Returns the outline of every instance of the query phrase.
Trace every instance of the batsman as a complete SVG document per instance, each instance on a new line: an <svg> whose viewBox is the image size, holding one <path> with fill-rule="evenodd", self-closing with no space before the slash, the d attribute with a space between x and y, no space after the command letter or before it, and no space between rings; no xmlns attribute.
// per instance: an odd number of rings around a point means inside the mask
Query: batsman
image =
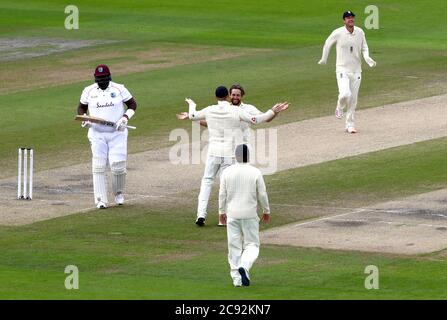
<svg viewBox="0 0 447 320"><path fill-rule="evenodd" d="M85 88L82 93L77 111L77 115L88 115L106 120L106 121L115 123L114 127L88 121L83 121L81 126L88 129L88 138L90 142L92 155L92 166L94 197L96 207L99 209L104 209L108 206L107 183L106 170L109 164L112 174L112 190L115 197L115 203L121 206L124 202L124 194L126 178L127 144L128 133L127 126L129 120L134 116L138 104L124 85L112 82L110 70L108 66L101 64L96 67L94 73L95 83Z"/></svg>

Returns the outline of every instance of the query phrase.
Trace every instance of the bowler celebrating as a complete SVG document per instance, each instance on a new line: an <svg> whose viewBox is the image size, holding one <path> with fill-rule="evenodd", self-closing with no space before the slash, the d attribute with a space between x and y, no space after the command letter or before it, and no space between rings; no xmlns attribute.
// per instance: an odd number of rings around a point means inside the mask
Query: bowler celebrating
<svg viewBox="0 0 447 320"><path fill-rule="evenodd" d="M331 47L336 44L337 57L336 62L336 73L339 92L337 106L335 112L336 117L340 119L343 117L343 109L347 105L346 126L347 133L357 133L354 123L354 117L361 80L361 54L369 67L374 67L376 63L369 55L369 51L364 32L361 28L354 26L355 22L355 14L351 11L346 11L343 15L344 26L333 31L324 44L322 57L318 64L322 65L326 64Z"/></svg>
<svg viewBox="0 0 447 320"><path fill-rule="evenodd" d="M201 227L205 225L205 221L207 214L207 208L213 182L219 171L222 172L228 167L234 163L234 151L235 137L234 132L240 129L240 121L255 124L259 124L267 121L271 119L277 114L289 108L289 103L285 102L274 105L271 109L266 112L259 115L252 115L240 108L236 108L229 103L229 93L226 87L220 86L215 91L215 95L218 103L198 111L196 111L196 105L193 100L187 98L186 101L189 106L189 112L176 115L181 120L190 119L194 121L206 120L209 130L209 145L207 159L199 193L196 224Z"/></svg>
<svg viewBox="0 0 447 320"><path fill-rule="evenodd" d="M122 85L111 81L111 74L109 68L105 65L100 65L96 67L94 74L95 83L85 88L82 93L77 111L79 115L85 114L88 112L90 116L96 117L116 123L115 127L112 127L87 121L82 124L83 128L88 128L88 138L91 144L92 158L92 167L94 194L95 203L98 209L105 209L108 205L106 171L107 166L109 163L112 174L112 188L116 203L121 206L124 202L124 193L126 173L127 147L127 139L128 135L127 126L128 121L134 114L137 107L137 103L128 90ZM126 111L123 103L128 107Z"/></svg>
<svg viewBox="0 0 447 320"><path fill-rule="evenodd" d="M231 104L235 106L239 107L245 111L253 116L259 115L263 113L253 105L242 102L242 98L244 97L245 93L244 89L241 85L235 84L231 86L229 91ZM246 145L250 143L250 131L251 127L249 123L242 121L240 123L243 136L243 141ZM270 122L276 117L276 113L273 117L265 122Z"/></svg>

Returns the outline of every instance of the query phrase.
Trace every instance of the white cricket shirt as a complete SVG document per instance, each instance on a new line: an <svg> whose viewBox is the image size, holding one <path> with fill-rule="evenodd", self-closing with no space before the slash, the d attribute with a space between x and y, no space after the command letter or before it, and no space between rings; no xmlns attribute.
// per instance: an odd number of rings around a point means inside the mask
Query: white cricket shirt
<svg viewBox="0 0 447 320"><path fill-rule="evenodd" d="M250 141L250 132L251 127L249 123L242 121L241 120L240 126L242 130L243 139L243 143L248 144ZM258 115L262 114L262 112L254 106L252 105L241 102L240 106L238 107L242 109L251 115Z"/></svg>
<svg viewBox="0 0 447 320"><path fill-rule="evenodd" d="M274 114L272 110L266 112L259 115L252 115L240 108L232 105L226 101L218 101L219 104L210 106L198 111L195 110L195 107L189 107L189 118L194 121L202 120L206 120L209 133L209 139L208 154L213 156L224 157L234 157L235 144L237 135L241 133L241 121L255 124L264 122L272 117Z"/></svg>
<svg viewBox="0 0 447 320"><path fill-rule="evenodd" d="M262 213L270 213L268 197L264 180L261 171L257 168L247 163L237 163L224 170L220 178L219 203L219 214L226 213L228 218L239 219L249 219L257 217L258 201L260 205Z"/></svg>
<svg viewBox="0 0 447 320"><path fill-rule="evenodd" d="M333 45L336 44L337 57L336 60L336 72L347 73L354 73L362 71L361 64L361 54L365 59L369 57L369 51L364 32L361 28L354 26L353 33L350 33L345 26L343 26L334 30L327 39L323 48L322 60L327 61L330 50Z"/></svg>
<svg viewBox="0 0 447 320"><path fill-rule="evenodd" d="M108 121L117 122L123 115L125 111L124 103L132 98L130 92L126 89L124 85L115 83L111 81L107 89L104 90L100 89L97 83L92 84L84 89L81 95L80 102L83 104L88 105L88 111L89 115L107 120ZM115 131L115 128L99 124L92 124L92 128L98 131L107 132L111 132Z"/></svg>

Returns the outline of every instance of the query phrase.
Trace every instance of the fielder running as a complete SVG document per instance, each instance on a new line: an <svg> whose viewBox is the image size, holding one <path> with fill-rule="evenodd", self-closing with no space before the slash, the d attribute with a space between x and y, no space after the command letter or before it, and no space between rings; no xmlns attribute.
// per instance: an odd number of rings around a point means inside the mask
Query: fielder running
<svg viewBox="0 0 447 320"><path fill-rule="evenodd" d="M108 207L106 168L110 165L112 176L112 188L116 203L121 206L124 202L124 195L126 175L127 147L127 139L128 135L127 126L128 120L132 118L137 107L137 103L130 93L123 85L112 82L110 70L106 65L100 65L96 67L94 74L95 83L85 88L82 93L77 111L80 116L87 113L91 116L98 117L116 123L115 127L111 127L86 121L82 123L82 127L88 128L88 138L91 144L92 158L92 167L94 194L94 198L97 208L104 209ZM128 107L126 111L123 103Z"/></svg>
<svg viewBox="0 0 447 320"><path fill-rule="evenodd" d="M346 105L347 107L346 124L345 128L348 133L357 133L354 122L354 118L359 90L361 81L361 54L370 67L376 66L376 62L369 56L369 51L364 32L361 28L354 26L355 22L355 14L350 11L346 11L343 15L344 26L333 31L324 44L322 57L318 64L322 65L326 64L331 47L336 44L337 57L336 64L336 73L339 92L338 100L335 112L335 116L340 119L343 117L343 110Z"/></svg>
<svg viewBox="0 0 447 320"><path fill-rule="evenodd" d="M194 121L206 120L209 131L209 143L207 160L199 194L196 224L204 227L207 214L207 208L213 182L217 174L234 163L235 132L240 131L240 120L248 123L257 124L270 120L277 114L287 109L290 105L286 102L277 104L265 113L254 116L239 108L233 106L229 103L228 88L221 86L216 89L215 93L218 103L196 112L196 104L190 99L185 99L189 105L189 112L177 115L178 119L184 120L189 118Z"/></svg>
<svg viewBox="0 0 447 320"><path fill-rule="evenodd" d="M222 222L227 224L228 249L228 260L230 267L230 274L233 280L233 285L237 287L250 285L250 280L249 271L259 255L260 240L259 239L259 218L257 212L258 200L263 213L262 221L267 223L270 218L270 214L269 203L264 180L261 171L249 164L249 148L245 145L238 145L235 152L237 163L225 170L222 174L220 182L219 201L219 217Z"/></svg>

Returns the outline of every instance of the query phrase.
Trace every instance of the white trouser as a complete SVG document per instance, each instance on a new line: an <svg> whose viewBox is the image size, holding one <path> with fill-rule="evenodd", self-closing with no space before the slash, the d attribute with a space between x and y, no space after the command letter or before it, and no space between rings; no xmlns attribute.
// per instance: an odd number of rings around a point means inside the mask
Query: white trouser
<svg viewBox="0 0 447 320"><path fill-rule="evenodd" d="M228 256L228 260L230 267L230 274L234 282L238 282L241 277L238 270L241 267L245 268L248 273L259 254L260 243L259 236L259 217L248 219L235 219L227 218L227 226L228 248L229 251Z"/></svg>
<svg viewBox="0 0 447 320"><path fill-rule="evenodd" d="M343 108L347 105L346 122L346 128L350 127L354 127L354 116L356 108L358 98L358 94L361 82L361 73L340 73L336 73L337 77L337 81L339 92L337 107Z"/></svg>
<svg viewBox="0 0 447 320"><path fill-rule="evenodd" d="M128 134L127 130L121 132L117 131L113 132L100 132L90 127L88 134L88 138L91 144L92 158L92 168L94 192L94 197L96 205L100 201L107 204L107 186L106 171L107 163L109 163L115 172L117 167L121 169L120 173L124 173L126 168L120 168L124 165L127 158L127 140ZM124 181L121 181L121 189L124 189ZM116 189L116 184L114 180L114 189Z"/></svg>
<svg viewBox="0 0 447 320"><path fill-rule="evenodd" d="M90 142L91 146L92 155L94 158L107 159L110 164L116 162L127 161L127 145L128 131L100 132L90 128L88 132L88 138Z"/></svg>
<svg viewBox="0 0 447 320"><path fill-rule="evenodd" d="M207 212L207 208L210 195L213 183L215 178L220 170L220 174L226 168L234 163L234 157L220 157L209 155L208 156L205 166L204 174L201 183L200 192L198 198L198 202L197 217L201 217L206 218Z"/></svg>

